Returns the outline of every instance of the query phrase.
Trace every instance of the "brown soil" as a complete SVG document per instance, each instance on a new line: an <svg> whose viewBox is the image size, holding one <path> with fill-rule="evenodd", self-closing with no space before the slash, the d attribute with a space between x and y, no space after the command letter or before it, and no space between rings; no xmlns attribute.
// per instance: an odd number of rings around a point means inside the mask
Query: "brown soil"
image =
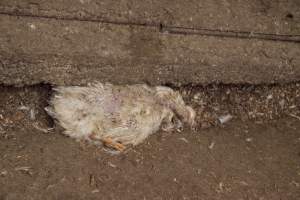
<svg viewBox="0 0 300 200"><path fill-rule="evenodd" d="M229 113L234 116L232 120L222 125L213 126L209 128L170 133L159 132L148 139L145 143L130 149L122 155L112 155L99 147L77 142L62 135L58 129L46 130L54 125L42 108L46 106L50 88L46 86L36 86L24 88L0 87L0 199L10 200L15 199L194 199L241 199L274 199L293 200L300 199L300 135L299 106L298 85L293 84L287 86L257 87L253 89L231 86L215 86L203 88L187 89L185 93L190 101L203 118L202 122L212 118L212 125L216 125L215 121L219 115ZM252 117L246 113L252 112L265 113L266 116ZM199 101L199 97L192 98L197 92L203 101ZM279 94L284 94L284 104ZM231 97L224 100L223 96L230 95ZM237 104L246 109L238 109ZM264 103L267 97L269 103ZM285 109L279 109L283 104ZM271 100L270 91L273 95ZM243 113L246 117L242 118ZM267 113L276 113L271 115Z"/></svg>

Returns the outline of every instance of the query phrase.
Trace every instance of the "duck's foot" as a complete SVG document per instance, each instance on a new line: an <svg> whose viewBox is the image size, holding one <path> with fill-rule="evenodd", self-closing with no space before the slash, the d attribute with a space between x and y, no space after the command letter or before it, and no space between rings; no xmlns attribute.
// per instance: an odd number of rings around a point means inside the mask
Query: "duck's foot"
<svg viewBox="0 0 300 200"><path fill-rule="evenodd" d="M107 147L109 147L117 150L121 152L125 150L126 149L125 145L122 144L118 142L113 141L112 139L108 137L106 138L98 138L95 133L92 133L89 137L91 140L96 141L100 141Z"/></svg>
<svg viewBox="0 0 300 200"><path fill-rule="evenodd" d="M118 142L113 141L111 138L105 138L101 139L101 140L105 146L116 149L117 150L121 152L125 150L126 149L125 145L122 144Z"/></svg>

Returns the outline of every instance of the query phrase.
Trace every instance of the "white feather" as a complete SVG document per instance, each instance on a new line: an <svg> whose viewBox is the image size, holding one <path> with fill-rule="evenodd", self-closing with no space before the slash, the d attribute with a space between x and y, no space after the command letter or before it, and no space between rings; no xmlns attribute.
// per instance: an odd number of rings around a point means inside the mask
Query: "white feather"
<svg viewBox="0 0 300 200"><path fill-rule="evenodd" d="M108 83L104 84L98 82L84 87L74 86L54 88L55 93L50 101L50 106L44 109L65 129L65 134L73 138L90 140L91 133L95 135L100 139L109 138L116 142L119 142L125 145L131 144L136 145L140 143L150 135L158 131L163 123L168 127L174 127L172 124L172 119L174 116L192 125L195 117L195 112L188 106L186 106L180 94L167 87L151 87L142 84L136 85L117 86Z"/></svg>

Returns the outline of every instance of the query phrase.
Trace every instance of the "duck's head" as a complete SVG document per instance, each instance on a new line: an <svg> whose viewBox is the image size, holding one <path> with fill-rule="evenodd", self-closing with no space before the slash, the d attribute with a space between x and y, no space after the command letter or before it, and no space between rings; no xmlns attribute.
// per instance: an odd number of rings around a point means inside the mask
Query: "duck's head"
<svg viewBox="0 0 300 200"><path fill-rule="evenodd" d="M176 115L185 123L191 126L191 127L195 125L195 121L196 113L192 107L186 105L181 95L178 91L174 91L174 90L168 87L160 86L155 87L156 92L156 96L160 104L161 104L168 107L173 110Z"/></svg>

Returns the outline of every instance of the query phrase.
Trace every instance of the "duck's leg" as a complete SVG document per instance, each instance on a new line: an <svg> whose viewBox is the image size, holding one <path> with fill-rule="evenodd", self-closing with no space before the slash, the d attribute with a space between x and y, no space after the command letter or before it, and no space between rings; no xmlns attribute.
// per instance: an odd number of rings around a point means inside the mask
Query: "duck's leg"
<svg viewBox="0 0 300 200"><path fill-rule="evenodd" d="M111 138L105 138L101 139L101 140L105 146L114 148L115 149L119 151L124 151L126 147L122 144L118 142L113 141Z"/></svg>
<svg viewBox="0 0 300 200"><path fill-rule="evenodd" d="M105 146L113 148L119 151L124 151L126 147L122 144L118 142L113 141L112 139L108 137L104 138L101 138L101 139L97 137L95 133L93 133L88 137L92 140L97 141L101 141Z"/></svg>

